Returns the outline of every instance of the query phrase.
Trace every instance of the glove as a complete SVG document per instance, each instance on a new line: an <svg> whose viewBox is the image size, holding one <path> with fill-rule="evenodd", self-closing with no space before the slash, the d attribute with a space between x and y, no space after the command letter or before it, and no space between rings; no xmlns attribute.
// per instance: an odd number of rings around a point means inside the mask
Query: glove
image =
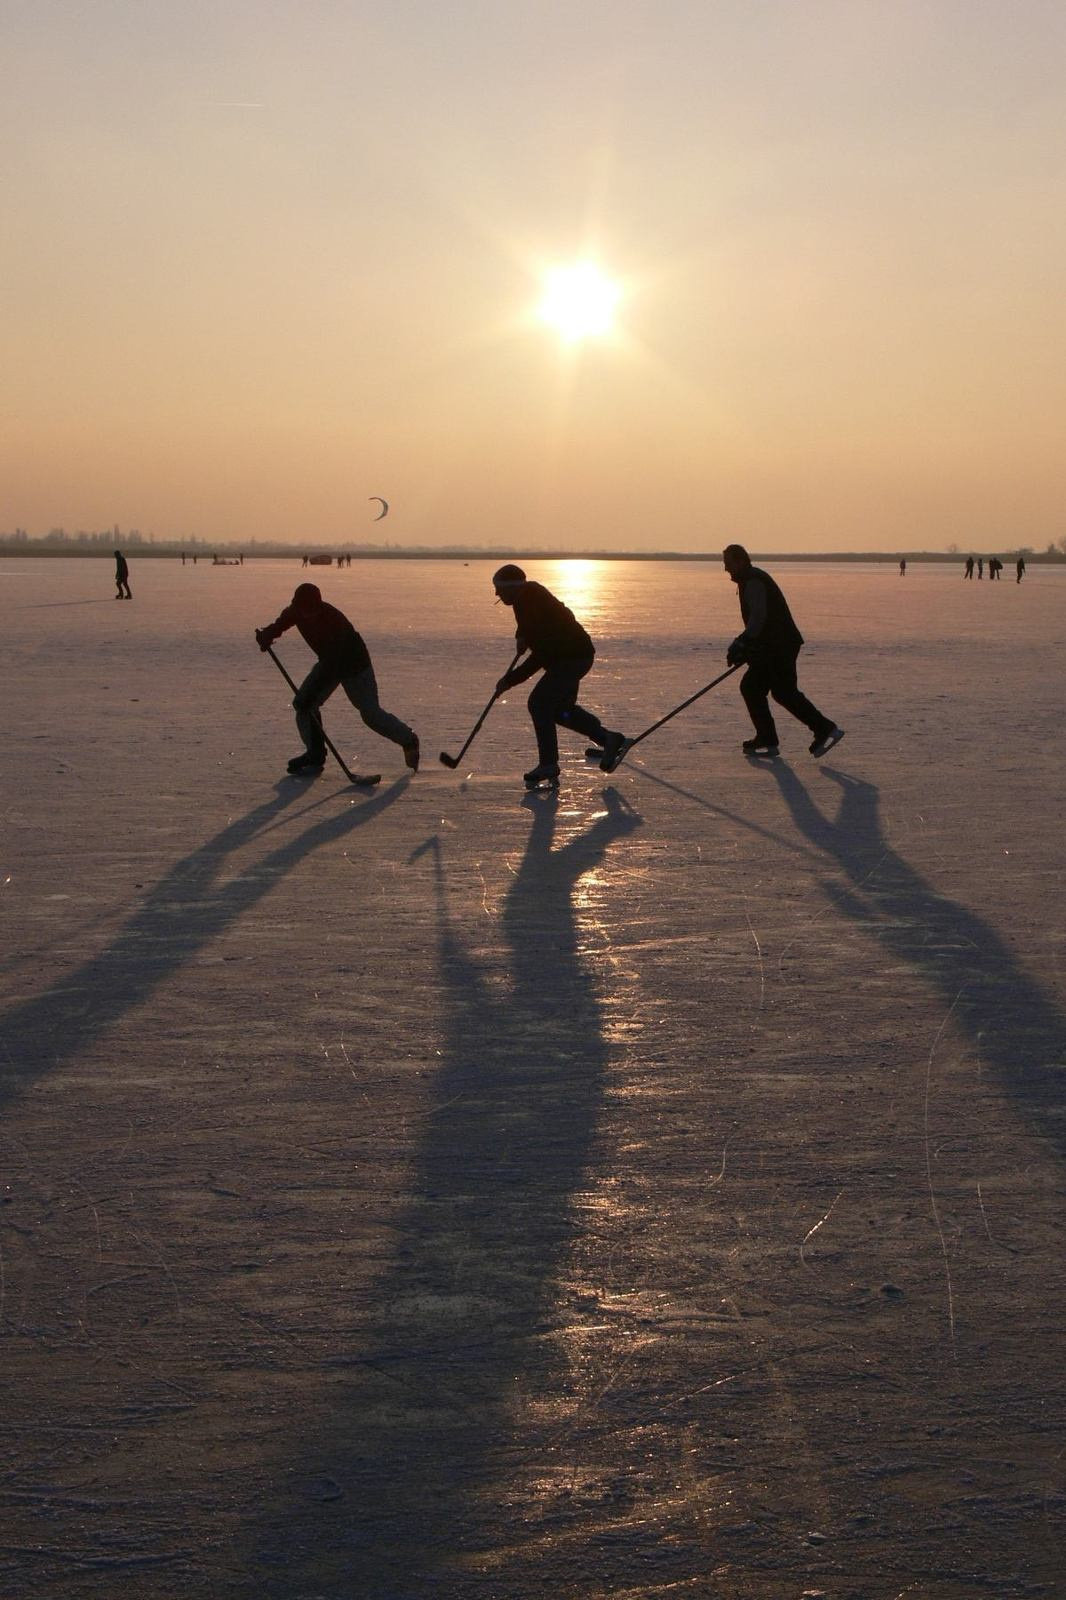
<svg viewBox="0 0 1066 1600"><path fill-rule="evenodd" d="M261 651L265 653L269 649L272 642L272 636L269 629L255 629L255 638Z"/></svg>
<svg viewBox="0 0 1066 1600"><path fill-rule="evenodd" d="M509 672L498 680L495 691L495 695L497 698L506 693L510 688L514 686L514 680Z"/></svg>
<svg viewBox="0 0 1066 1600"><path fill-rule="evenodd" d="M744 663L748 658L747 642L739 638L733 641L728 648L726 658L728 666L733 667Z"/></svg>

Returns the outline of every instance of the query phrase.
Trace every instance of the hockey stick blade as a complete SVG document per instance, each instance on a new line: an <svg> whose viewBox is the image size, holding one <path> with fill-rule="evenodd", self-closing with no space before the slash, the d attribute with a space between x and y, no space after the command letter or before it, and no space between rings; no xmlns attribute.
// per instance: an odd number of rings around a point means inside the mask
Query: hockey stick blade
<svg viewBox="0 0 1066 1600"><path fill-rule="evenodd" d="M488 703L475 724L457 756L451 756L445 752L440 752L439 759L442 764L451 770L455 770L463 759L489 714L498 697L495 690ZM516 652L507 670L508 674L513 669L525 651L524 647Z"/></svg>

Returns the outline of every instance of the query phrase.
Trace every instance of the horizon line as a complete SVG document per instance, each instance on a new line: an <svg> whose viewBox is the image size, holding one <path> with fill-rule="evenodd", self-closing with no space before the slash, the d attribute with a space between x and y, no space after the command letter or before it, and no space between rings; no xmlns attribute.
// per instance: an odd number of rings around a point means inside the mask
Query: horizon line
<svg viewBox="0 0 1066 1600"><path fill-rule="evenodd" d="M57 540L42 536L19 539L0 534L0 557L23 554L111 558L116 545L145 557L205 556L209 563L214 555L245 555L255 558L330 559L349 555L354 559L476 559L682 561L720 561L720 550L689 551L667 550L645 551L588 549L566 550L560 548L507 545L478 546L372 545L298 545L275 541L222 542L207 544L197 538L184 543L171 539L156 541L131 529L132 539L114 531L82 541L75 536ZM976 550L762 551L745 548L758 560L789 561L906 561L964 562L970 557L987 559L990 553ZM990 554L1054 563L1066 560L1064 550L1001 546Z"/></svg>

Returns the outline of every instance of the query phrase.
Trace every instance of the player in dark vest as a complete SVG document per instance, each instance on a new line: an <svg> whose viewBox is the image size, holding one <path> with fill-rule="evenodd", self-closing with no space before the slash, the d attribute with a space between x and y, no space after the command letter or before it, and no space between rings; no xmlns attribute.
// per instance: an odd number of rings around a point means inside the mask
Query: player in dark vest
<svg viewBox="0 0 1066 1600"><path fill-rule="evenodd" d="M748 755L777 755L778 736L768 696L806 725L813 735L809 752L818 759L843 738L844 731L815 707L797 686L797 660L803 641L781 590L767 572L753 566L747 550L733 543L723 551L723 565L737 586L744 629L728 647L728 665L748 664L739 686L755 728L754 737L743 742L742 749Z"/></svg>
<svg viewBox="0 0 1066 1600"><path fill-rule="evenodd" d="M537 738L539 765L523 776L527 785L557 784L559 773L557 724L580 734L602 748L601 770L608 771L626 742L623 734L607 730L599 718L576 703L580 684L593 665L595 650L590 637L568 608L540 583L527 580L523 569L509 563L494 573L493 584L498 600L514 610L516 622L516 648L530 654L497 682L496 694L502 694L540 672L543 676L528 697L528 707Z"/></svg>
<svg viewBox="0 0 1066 1600"><path fill-rule="evenodd" d="M319 709L340 685L369 728L402 748L406 764L414 772L419 765L419 741L415 733L399 719L381 708L374 671L366 644L347 617L339 610L323 600L318 586L302 582L295 591L292 603L267 627L256 630L256 640L265 652L286 629L295 626L318 659L293 698L297 727L306 747L304 753L288 761L289 772L321 772L326 752Z"/></svg>
<svg viewBox="0 0 1066 1600"><path fill-rule="evenodd" d="M133 598L128 581L129 571L127 560L120 551L114 550L116 565L115 579L116 583L116 599Z"/></svg>

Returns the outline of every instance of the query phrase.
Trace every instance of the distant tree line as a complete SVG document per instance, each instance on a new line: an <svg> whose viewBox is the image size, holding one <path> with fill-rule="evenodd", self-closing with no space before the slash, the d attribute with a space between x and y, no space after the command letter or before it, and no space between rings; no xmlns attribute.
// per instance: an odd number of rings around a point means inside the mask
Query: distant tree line
<svg viewBox="0 0 1066 1600"><path fill-rule="evenodd" d="M480 545L473 544L433 546L358 542L324 545L273 540L208 541L194 535L182 541L171 538L160 540L135 528L123 530L117 525L105 530L69 532L58 526L41 535L31 535L24 527L0 532L0 553L93 555L110 554L116 547L143 557L177 557L184 553L300 558L312 554L400 558L502 558L521 556L536 559L718 560L718 549L698 551L626 551L595 549L568 550L555 547ZM964 547L953 541L944 552L913 550L869 552L775 552L757 549L757 559L768 561L803 560L869 562L907 560L935 562L986 553L980 546ZM1028 560L1058 562L1066 559L1066 536L1049 542L1042 553L1033 546L998 546L996 553L1013 560L1020 556Z"/></svg>
<svg viewBox="0 0 1066 1600"><path fill-rule="evenodd" d="M122 530L117 526L101 531L91 531L79 530L71 534L61 527L52 528L46 535L32 536L23 528L16 528L13 533L0 533L0 544L34 548L43 547L69 546L114 549L120 542L123 547L137 548L152 542L153 535L144 536L138 528Z"/></svg>

